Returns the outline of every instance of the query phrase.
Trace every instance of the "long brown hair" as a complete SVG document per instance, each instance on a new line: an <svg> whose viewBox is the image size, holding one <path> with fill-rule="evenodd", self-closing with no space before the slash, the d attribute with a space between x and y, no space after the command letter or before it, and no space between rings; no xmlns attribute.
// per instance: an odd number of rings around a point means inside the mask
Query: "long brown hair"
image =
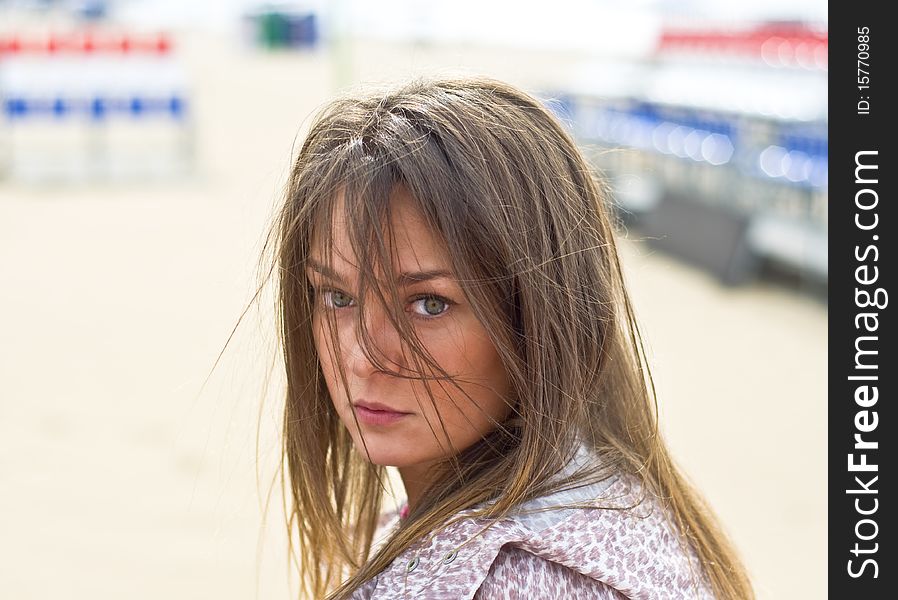
<svg viewBox="0 0 898 600"><path fill-rule="evenodd" d="M269 239L278 274L278 307L287 386L283 433L289 524L305 592L313 597L342 598L384 569L416 540L440 527L460 511L481 505L480 516L501 517L524 501L558 489L554 477L583 442L601 458L602 469L580 476L601 478L613 471L635 475L648 493L660 500L698 559L716 596L728 600L754 597L745 570L706 504L677 470L658 432L656 394L618 259L608 195L566 131L538 100L498 80L466 79L416 81L393 90L369 92L331 102L315 119L293 165L284 204ZM421 380L453 385L420 344L393 287L376 286L376 265L391 265L386 224L390 223L390 195L403 185L430 226L442 237L467 302L485 327L507 371L512 389L512 418L472 447L453 457L409 517L375 553L371 546L384 495L385 468L372 464L355 451L325 386L312 334L314 300L305 272L313 237L320 236L330 257L329 230L337 198L342 204L360 272L358 299L369 285L388 311ZM360 317L360 339L370 340Z"/></svg>

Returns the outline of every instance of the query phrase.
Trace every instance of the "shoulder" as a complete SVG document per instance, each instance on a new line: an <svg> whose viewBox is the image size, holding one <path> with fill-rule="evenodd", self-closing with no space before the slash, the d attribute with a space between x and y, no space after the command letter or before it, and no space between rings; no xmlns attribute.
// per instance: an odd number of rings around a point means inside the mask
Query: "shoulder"
<svg viewBox="0 0 898 600"><path fill-rule="evenodd" d="M371 598L393 598L404 594L417 598L500 598L511 595L515 589L577 589L577 594L558 593L555 597L644 598L679 600L712 598L700 575L701 569L694 556L670 525L668 517L657 502L634 493L633 483L619 477L601 491L601 506L551 508L559 498L544 499L521 507L527 510L497 521L464 516L411 547L377 578Z"/></svg>
<svg viewBox="0 0 898 600"><path fill-rule="evenodd" d="M472 599L477 600L489 600L505 598L520 598L526 593L540 592L551 593L554 598L580 598L587 597L599 600L627 600L624 595L602 582L586 576L572 569L548 560L514 546L505 546L500 551L493 562L485 578Z"/></svg>
<svg viewBox="0 0 898 600"><path fill-rule="evenodd" d="M662 503L650 494L644 494L640 483L632 477L616 476L610 482L542 499L524 506L539 511L530 515L526 510L510 519L513 524L505 533L515 532L514 537L505 539L500 552L494 555L496 568L507 575L514 569L527 586L531 579L544 580L546 585L562 586L569 585L592 591L600 598L648 597L662 599L708 599L712 597L695 554L671 522L671 516ZM602 498L593 507L567 508L563 505L583 503L598 496ZM494 587L502 583L489 584L489 573L483 582ZM493 535L502 537L501 529ZM551 509L556 504L562 508Z"/></svg>

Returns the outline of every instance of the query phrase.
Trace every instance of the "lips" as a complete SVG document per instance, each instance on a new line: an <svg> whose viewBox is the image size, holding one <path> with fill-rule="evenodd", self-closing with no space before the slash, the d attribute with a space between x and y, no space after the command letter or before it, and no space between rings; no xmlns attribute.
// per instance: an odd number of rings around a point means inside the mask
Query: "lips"
<svg viewBox="0 0 898 600"><path fill-rule="evenodd" d="M388 406L377 402L371 402L362 400L358 400L352 404L359 422L372 426L385 426L394 424L412 414L395 410Z"/></svg>

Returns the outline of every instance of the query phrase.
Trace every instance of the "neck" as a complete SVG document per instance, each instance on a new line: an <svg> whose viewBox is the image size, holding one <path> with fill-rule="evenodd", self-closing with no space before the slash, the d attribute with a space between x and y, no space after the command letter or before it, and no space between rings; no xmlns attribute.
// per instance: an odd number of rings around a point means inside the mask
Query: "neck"
<svg viewBox="0 0 898 600"><path fill-rule="evenodd" d="M449 475L451 466L446 459L438 460L397 468L405 488L409 510L414 510L420 503L423 495L436 478ZM500 438L491 442L485 440L463 451L461 458L463 462L471 463L471 457L464 458L465 454L473 454L475 462L479 463L478 472L487 466L499 456L507 453L510 447L506 440Z"/></svg>
<svg viewBox="0 0 898 600"><path fill-rule="evenodd" d="M421 497L424 491L430 482L430 477L433 472L432 466L428 464L397 468L404 485L409 509L413 510L420 502Z"/></svg>

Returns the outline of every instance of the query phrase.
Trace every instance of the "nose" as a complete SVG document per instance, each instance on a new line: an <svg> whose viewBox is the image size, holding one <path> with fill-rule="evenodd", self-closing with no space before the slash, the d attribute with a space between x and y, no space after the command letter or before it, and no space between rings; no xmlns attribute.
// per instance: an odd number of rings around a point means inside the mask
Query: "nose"
<svg viewBox="0 0 898 600"><path fill-rule="evenodd" d="M354 375L360 378L366 378L377 372L387 371L396 371L402 366L402 345L399 333L391 321L386 309L375 301L373 306L366 306L362 316L365 332L360 331L358 322L352 324L353 330L349 336L351 346L348 350L348 366Z"/></svg>

